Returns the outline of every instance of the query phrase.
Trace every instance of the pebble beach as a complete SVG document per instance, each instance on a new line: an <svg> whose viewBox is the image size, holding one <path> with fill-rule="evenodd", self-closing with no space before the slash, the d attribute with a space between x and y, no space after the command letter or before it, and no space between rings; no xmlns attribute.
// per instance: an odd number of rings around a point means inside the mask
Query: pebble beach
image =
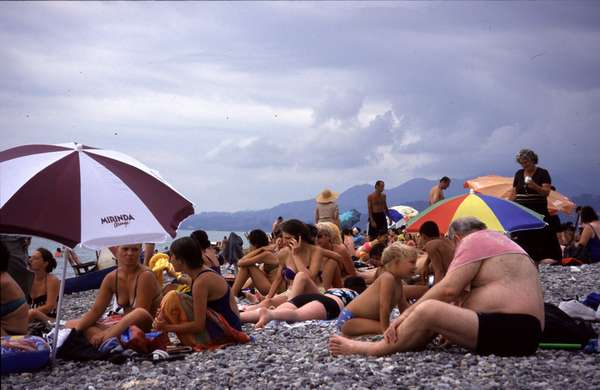
<svg viewBox="0 0 600 390"><path fill-rule="evenodd" d="M527 389L600 389L600 354L586 354L580 351L539 350L535 356L523 358L504 358L493 356L478 356L458 347L439 348L431 345L424 351L398 354L380 358L348 357L332 357L327 348L328 337L335 332L333 322L313 321L291 325L280 323L256 332L252 325L244 325L244 329L254 338L253 342L210 352L187 354L184 360L157 363L133 361L118 366L108 362L90 362L82 363L59 361L56 366L34 373L16 374L2 377L1 389L178 389L183 388L224 389L228 388L247 389L321 388L340 390L373 388L407 389L490 389L494 388ZM557 303L600 290L600 263L581 267L561 267L541 266L540 271L546 302ZM80 316L93 302L95 290L66 296L66 319ZM595 322L595 330L600 332L600 323Z"/></svg>

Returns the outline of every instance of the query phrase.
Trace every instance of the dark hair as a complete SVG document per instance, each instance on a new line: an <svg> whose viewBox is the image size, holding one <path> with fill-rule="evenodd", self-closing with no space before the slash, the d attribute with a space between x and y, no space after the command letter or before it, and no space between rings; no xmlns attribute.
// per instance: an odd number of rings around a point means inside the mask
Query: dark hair
<svg viewBox="0 0 600 390"><path fill-rule="evenodd" d="M190 237L196 241L202 251L210 247L211 245L210 241L209 241L207 233L203 230L197 230L193 232L192 232L190 236Z"/></svg>
<svg viewBox="0 0 600 390"><path fill-rule="evenodd" d="M4 243L0 241L0 272L7 272L9 262L10 254Z"/></svg>
<svg viewBox="0 0 600 390"><path fill-rule="evenodd" d="M51 273L56 267L57 263L51 252L45 248L41 247L36 249L42 256L43 261L47 263L46 270L47 273Z"/></svg>
<svg viewBox="0 0 600 390"><path fill-rule="evenodd" d="M420 235L425 235L428 237L434 238L438 238L440 235L439 227L438 226L434 221L428 220L422 224L419 230Z"/></svg>
<svg viewBox="0 0 600 390"><path fill-rule="evenodd" d="M377 180L375 184L375 186L377 186L381 184L384 184L384 181L382 180Z"/></svg>
<svg viewBox="0 0 600 390"><path fill-rule="evenodd" d="M268 245L269 244L269 240L267 235L264 231L259 229L254 229L256 230L252 230L248 235L247 238L251 245L255 247L256 248L260 248Z"/></svg>
<svg viewBox="0 0 600 390"><path fill-rule="evenodd" d="M382 258L381 257L386 247L386 245L382 243L378 243L374 245L373 245L370 252L369 251L370 257Z"/></svg>
<svg viewBox="0 0 600 390"><path fill-rule="evenodd" d="M304 241L310 244L314 244L314 239L311 238L311 233L310 228L306 224L299 220L295 219L291 219L286 221L281 224L281 231L293 236L297 241L301 237L303 242Z"/></svg>
<svg viewBox="0 0 600 390"><path fill-rule="evenodd" d="M362 277L358 276L352 276L348 277L344 280L343 287L346 288L353 290L360 294L366 289L366 283L364 279Z"/></svg>
<svg viewBox="0 0 600 390"><path fill-rule="evenodd" d="M590 206L583 206L581 210L581 222L584 223L589 223L598 220L598 216L594 209Z"/></svg>
<svg viewBox="0 0 600 390"><path fill-rule="evenodd" d="M170 253L174 256L179 260L183 261L189 268L194 269L200 268L204 264L199 243L194 239L190 237L182 237L172 242L170 246Z"/></svg>
<svg viewBox="0 0 600 390"><path fill-rule="evenodd" d="M310 239L309 243L314 244L319 233L319 230L317 226L313 224L306 224L309 230L310 237L308 238Z"/></svg>
<svg viewBox="0 0 600 390"><path fill-rule="evenodd" d="M446 176L443 177L438 181L443 182L450 182L450 178Z"/></svg>
<svg viewBox="0 0 600 390"><path fill-rule="evenodd" d="M352 236L352 229L351 229L346 228L342 230L342 236Z"/></svg>

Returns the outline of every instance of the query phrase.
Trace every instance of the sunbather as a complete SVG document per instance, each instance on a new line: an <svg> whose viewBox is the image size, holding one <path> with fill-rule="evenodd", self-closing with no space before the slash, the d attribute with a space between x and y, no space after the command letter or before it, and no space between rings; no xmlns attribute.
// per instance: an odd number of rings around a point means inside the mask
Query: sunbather
<svg viewBox="0 0 600 390"><path fill-rule="evenodd" d="M56 317L56 309L60 285L60 280L55 276L51 274L52 270L56 267L57 263L50 251L44 248L38 248L31 256L29 262L29 268L34 274L34 280L27 300L30 306L29 315L29 321L37 320L48 321Z"/></svg>
<svg viewBox="0 0 600 390"><path fill-rule="evenodd" d="M9 251L1 241L0 244L0 336L13 335L23 335L27 333L28 323L28 306L23 291L12 277L8 274Z"/></svg>
<svg viewBox="0 0 600 390"><path fill-rule="evenodd" d="M204 263L196 241L188 237L184 237L174 241L170 246L171 261L176 271L188 274L192 279L191 294L170 291L162 300L160 310L153 324L155 329L168 332L174 332L182 343L186 345L203 349L230 342L245 342L250 339L242 332L237 305L229 287L221 275L207 267Z"/></svg>
<svg viewBox="0 0 600 390"><path fill-rule="evenodd" d="M141 244L120 245L117 250L118 267L104 278L94 303L90 310L79 319L67 322L66 326L83 331L91 344L97 347L110 338L119 336L131 325L135 325L145 331L150 330L154 316L160 304L162 296L161 288L152 272L139 261L141 248ZM102 317L114 296L116 299L117 311L102 319Z"/></svg>
<svg viewBox="0 0 600 390"><path fill-rule="evenodd" d="M212 245L208 237L207 233L203 230L196 230L189 236L196 241L200 248L206 266L213 270L219 274L221 274L220 263L217 251Z"/></svg>
<svg viewBox="0 0 600 390"><path fill-rule="evenodd" d="M297 295L285 303L274 309L262 308L258 309L258 314L259 318L255 328L262 328L268 323L273 320L279 320L291 322L296 322L310 320L333 320L337 318L343 308L365 290L366 285L363 279L357 276L352 276L345 279L343 288L334 288L326 290L323 294L319 293L313 293Z"/></svg>
<svg viewBox="0 0 600 390"><path fill-rule="evenodd" d="M321 272L324 259L331 258L341 262L341 256L337 253L314 245L308 226L299 220L292 219L281 223L282 239L285 247L278 252L278 260L279 264L275 279L272 284L266 299L262 303L264 307L276 306L287 301L289 296L284 292L276 296L275 295L281 283L285 283L288 288L291 286L297 273L305 271L317 285L320 281Z"/></svg>
<svg viewBox="0 0 600 390"><path fill-rule="evenodd" d="M251 246L250 251L238 261L238 271L232 289L232 295L237 296L244 285L249 278L251 279L254 287L262 294L268 294L272 283L275 279L279 263L276 254L275 256L276 245L269 245L269 239L265 232L259 229L255 229L250 232L247 237Z"/></svg>
<svg viewBox="0 0 600 390"><path fill-rule="evenodd" d="M337 261L334 259L326 259L323 265L322 280L323 287L326 289L333 287L341 287L343 284L343 278L356 275L356 269L348 251L346 247L341 240L341 235L337 225L330 222L321 222L317 224L318 233L317 238L317 243L319 247L336 252L341 256L341 260Z"/></svg>
<svg viewBox="0 0 600 390"><path fill-rule="evenodd" d="M356 354L380 356L397 352L422 349L439 333L452 342L482 354L493 354L501 356L521 356L535 353L542 334L544 322L544 301L536 266L524 250L501 233L488 230L482 222L470 217L456 220L450 225L449 236L458 242L454 258L446 275L421 298L394 321L386 331L384 340L376 342L363 342L339 336L332 336L329 344L332 354ZM465 298L461 308L450 304L462 294Z"/></svg>
<svg viewBox="0 0 600 390"><path fill-rule="evenodd" d="M389 319L394 303L402 313L408 306L402 290L403 280L414 274L417 255L416 249L400 243L395 243L384 250L381 260L382 264L379 275L373 284L343 310L338 319L338 326L344 335L355 336L366 334L381 334L389 327Z"/></svg>

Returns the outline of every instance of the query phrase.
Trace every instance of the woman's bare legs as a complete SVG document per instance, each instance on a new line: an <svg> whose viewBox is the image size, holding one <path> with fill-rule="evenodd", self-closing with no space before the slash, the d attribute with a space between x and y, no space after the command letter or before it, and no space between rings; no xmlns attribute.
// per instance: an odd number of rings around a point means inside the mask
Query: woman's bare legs
<svg viewBox="0 0 600 390"><path fill-rule="evenodd" d="M287 299L290 300L299 295L306 294L320 294L319 288L312 279L308 273L304 272L298 272L295 277L293 281L292 285L287 295Z"/></svg>
<svg viewBox="0 0 600 390"><path fill-rule="evenodd" d="M234 281L234 282L231 288L231 293L235 296L237 296L242 288L242 287L247 280L250 276L249 267L239 267L239 269Z"/></svg>
<svg viewBox="0 0 600 390"><path fill-rule="evenodd" d="M317 301L313 301L299 308L288 302L272 310L262 308L258 310L259 316L259 320L256 324L256 328L262 328L269 322L273 320L291 321L296 322L310 320L323 320L327 318L327 313L323 304Z"/></svg>
<svg viewBox="0 0 600 390"><path fill-rule="evenodd" d="M329 289L333 287L338 288L342 287L341 271L339 266L337 262L331 259L326 261L323 267L322 276L322 280L323 286L325 290Z"/></svg>
<svg viewBox="0 0 600 390"><path fill-rule="evenodd" d="M269 291L271 287L271 282L265 274L261 269L255 266L252 266L248 268L250 275L255 287L259 290L261 294L266 295Z"/></svg>

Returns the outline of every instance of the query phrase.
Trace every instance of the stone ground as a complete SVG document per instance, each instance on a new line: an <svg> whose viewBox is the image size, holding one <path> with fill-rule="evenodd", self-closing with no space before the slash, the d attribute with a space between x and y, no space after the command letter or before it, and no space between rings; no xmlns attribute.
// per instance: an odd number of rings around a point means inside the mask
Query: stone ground
<svg viewBox="0 0 600 390"><path fill-rule="evenodd" d="M244 328L255 338L254 342L211 352L189 354L184 360L158 363L130 361L122 365L100 362L78 363L59 361L57 366L34 373L18 374L2 377L1 389L53 389L226 388L254 389L259 388L322 388L342 390L358 388L465 389L477 388L578 389L600 389L600 354L590 355L575 351L539 350L535 356L524 358L504 358L493 356L478 356L458 347L439 349L432 346L421 352L397 354L384 358L331 357L327 349L328 338L334 331L332 323L314 321L292 327L282 324L257 332L250 325ZM545 301L557 304L562 300L600 290L600 263L574 271L568 267L542 267L540 271L545 292ZM68 319L80 315L93 299L93 292L70 295L66 301ZM600 325L595 323L596 330L600 330Z"/></svg>

